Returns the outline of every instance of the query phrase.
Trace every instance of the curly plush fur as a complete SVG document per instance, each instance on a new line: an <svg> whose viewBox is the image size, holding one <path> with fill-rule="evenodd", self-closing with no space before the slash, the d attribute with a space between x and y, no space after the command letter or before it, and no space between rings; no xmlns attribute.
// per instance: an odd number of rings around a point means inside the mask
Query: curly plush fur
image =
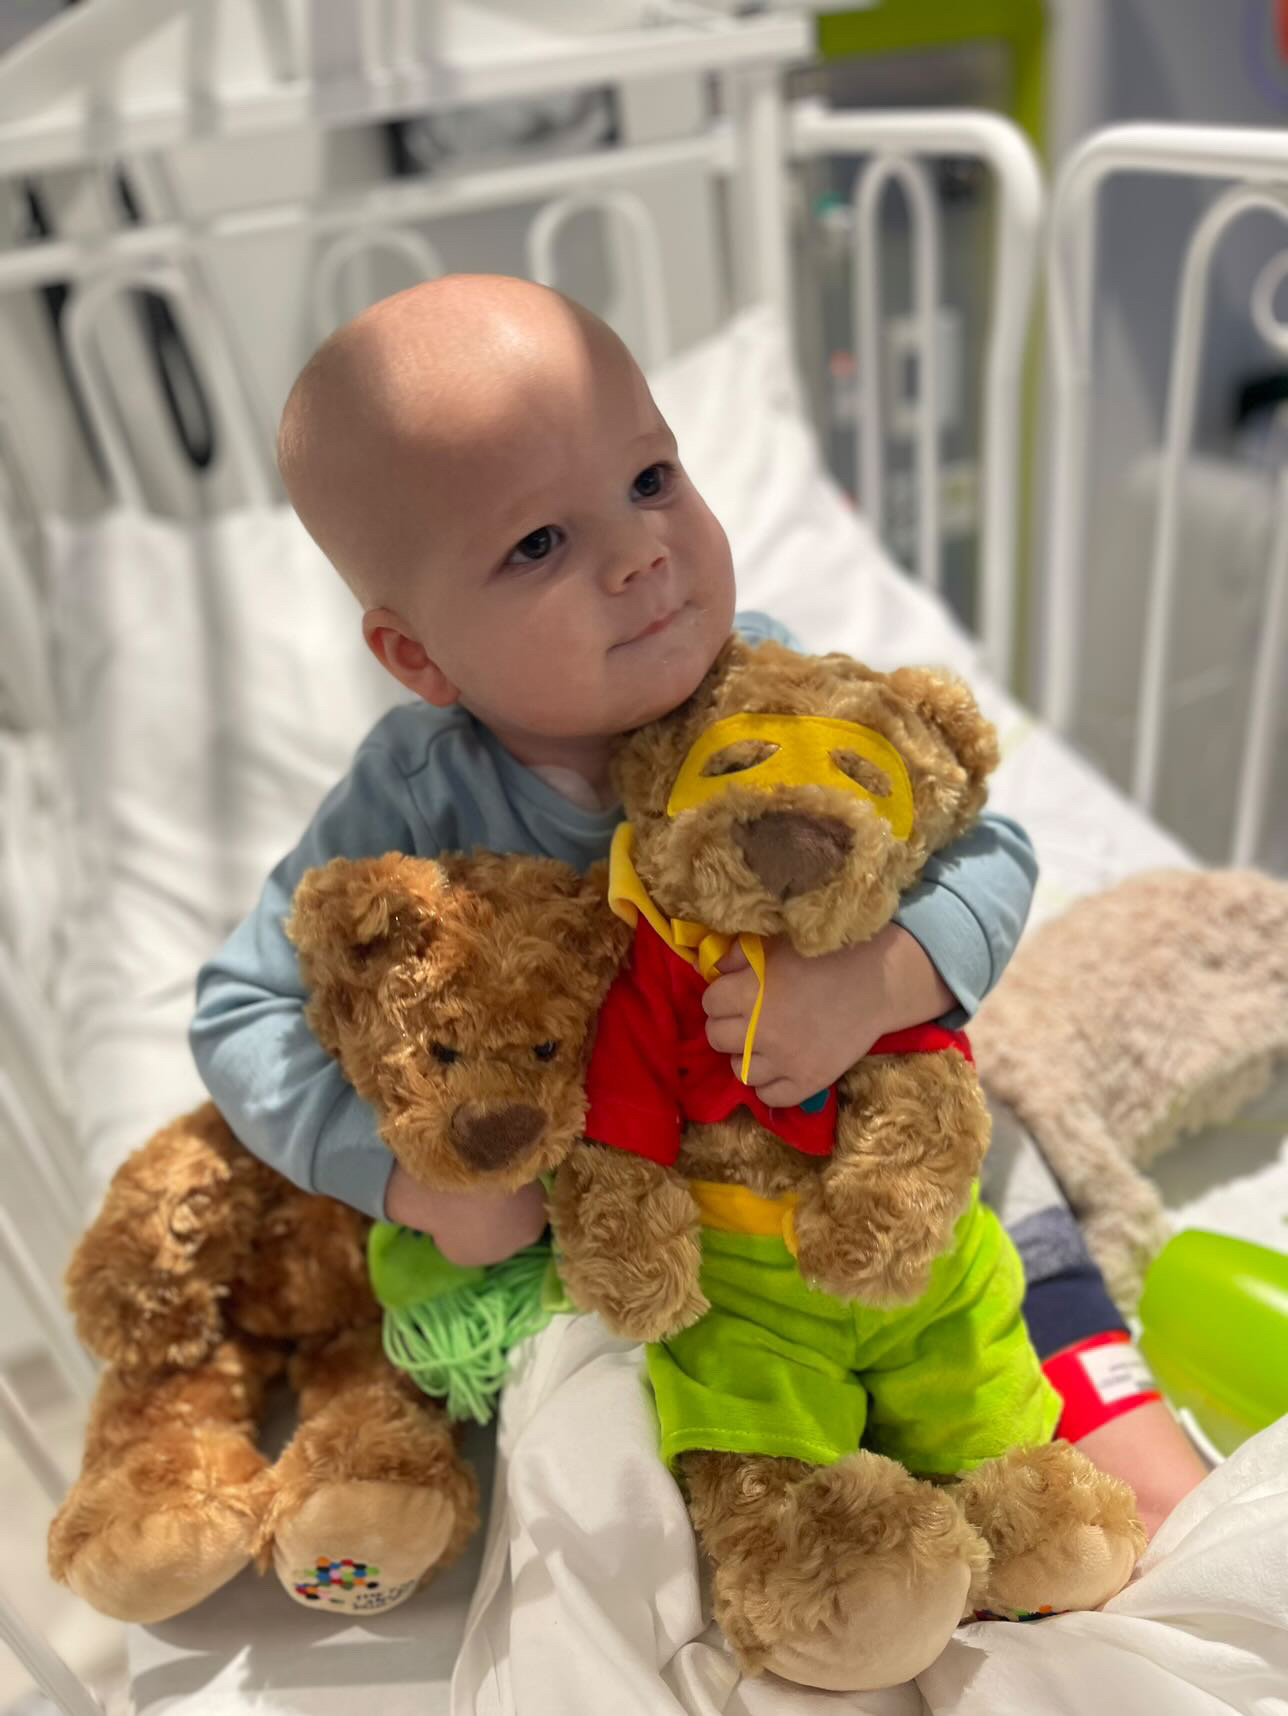
<svg viewBox="0 0 1288 1716"><path fill-rule="evenodd" d="M301 879L288 926L310 994L308 1018L320 1040L380 1117L382 1138L415 1179L441 1190L513 1189L558 1164L579 1139L584 1115L584 1057L591 1021L624 952L628 931L606 908L602 871L584 877L552 860L475 853L425 861L389 855L369 861L336 860Z"/></svg>
<svg viewBox="0 0 1288 1716"><path fill-rule="evenodd" d="M870 938L886 925L930 855L964 832L980 809L997 755L995 736L963 685L916 668L883 675L839 655L813 658L733 640L685 706L626 739L615 761L615 777L635 834L631 856L662 916L695 920L720 932L786 936L800 953L817 956ZM694 1451L680 1457L694 1521L714 1569L715 1611L743 1667L833 1689L870 1689L907 1679L934 1660L964 1612L986 1603L1002 1611L1095 1605L1124 1584L1143 1540L1128 1492L1063 1443L993 1459L957 1484L923 1482L881 1454L859 1449L829 1467L736 1452ZM988 1117L973 1065L952 1053L866 1056L840 1081L834 1153L823 1159L794 1152L742 1107L720 1124L687 1126L674 1169L591 1142L558 1170L551 1214L572 1293L623 1334L654 1341L692 1325L703 1313L700 1224L689 1180L735 1183L766 1197L792 1192L797 1258L804 1279L835 1296L881 1307L915 1302L965 1208L988 1141ZM909 776L915 817L905 840L865 797L820 783L740 786L736 776L773 750L766 741L739 737L707 759L703 772L730 782L676 815L667 813L674 783L694 742L716 722L743 713L824 717L873 729L901 755ZM833 751L833 762L880 798L889 785L863 756Z"/></svg>
<svg viewBox="0 0 1288 1716"><path fill-rule="evenodd" d="M158 1621L191 1607L254 1559L304 1599L322 1604L312 1573L318 1559L363 1562L381 1578L356 1587L363 1607L389 1606L457 1557L477 1524L477 1488L443 1412L385 1360L365 1262L366 1220L336 1201L300 1192L242 1147L209 1103L165 1128L123 1164L68 1269L67 1290L82 1341L109 1365L94 1403L80 1475L50 1528L50 1570L96 1607L123 1620ZM310 1017L323 1042L375 1108L389 1149L423 1182L437 1187L516 1186L565 1156L581 1136L585 1058L595 1013L623 950L627 931L607 910L602 882L547 861L479 855L437 862L390 856L333 863L302 878L289 927L312 991ZM298 1396L300 1427L272 1466L255 1446L268 1382L286 1370Z"/></svg>
<svg viewBox="0 0 1288 1716"><path fill-rule="evenodd" d="M1143 873L1077 903L1026 940L1001 983L982 1007L972 1034L983 1079L993 1095L1009 1104L1037 1138L1077 1214L1112 1293L1126 1312L1135 1307L1149 1262L1170 1235L1157 1187L1139 1171L1185 1134L1228 1122L1267 1088L1275 1066L1288 1058L1288 884L1257 871L1172 871ZM1183 1021L1197 1021L1197 1028L1159 1029L1177 997L1185 997Z"/></svg>

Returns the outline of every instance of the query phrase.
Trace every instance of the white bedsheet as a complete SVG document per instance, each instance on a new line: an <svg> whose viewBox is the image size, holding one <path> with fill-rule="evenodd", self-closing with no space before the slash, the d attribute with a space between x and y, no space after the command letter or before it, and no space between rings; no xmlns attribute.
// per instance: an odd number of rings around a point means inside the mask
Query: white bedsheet
<svg viewBox="0 0 1288 1716"><path fill-rule="evenodd" d="M814 1692L769 1677L741 1680L718 1630L705 1620L693 1537L679 1491L654 1454L654 1429L639 1350L606 1334L591 1317L560 1318L522 1350L504 1400L499 1439L497 1497L480 1581L452 1685L452 1716L809 1716L841 1711L861 1716L1085 1716L1092 1710L1111 1716L1263 1716L1288 1710L1288 1418L1246 1445L1178 1508L1152 1544L1133 1583L1100 1613L1054 1617L1035 1624L976 1623L960 1628L941 1660L913 1685L865 1696Z"/></svg>
<svg viewBox="0 0 1288 1716"><path fill-rule="evenodd" d="M196 966L251 903L258 885L398 688L380 676L362 646L351 599L286 512L223 516L197 533L120 513L94 529L62 527L51 533L63 681L81 812L79 851L83 888L63 990L85 1153L96 1186L153 1127L202 1094L184 1044ZM491 1521L486 1569L451 1707L466 1713L727 1711L782 1716L828 1707L889 1715L923 1708L911 1689L862 1701L792 1692L769 1680L739 1685L719 1642L703 1625L692 1538L676 1493L654 1457L639 1386L639 1357L583 1321L558 1324L525 1354L523 1376L507 1402L502 1456L515 1494ZM821 468L796 404L782 334L767 315L755 311L657 377L658 400L676 428L685 464L731 534L743 605L769 609L815 648L842 648L880 664L949 663L969 675L1002 731L1005 758L992 799L1028 827L1043 863L1035 917L1143 867L1187 861L1177 845L979 676L973 647L937 604L896 572ZM367 1694L382 1716L431 1716L448 1708L448 1674L471 1586L469 1566L389 1616L355 1627L306 1616L249 1574L182 1621L131 1632L131 1661L139 1716L319 1716L349 1711ZM1063 1709L1061 1642L1093 1623L1081 1620L1010 1629L998 1648L976 1627L953 1650L966 1690L937 1681L936 1710L1021 1715ZM1140 1623L1176 1672L1204 1686L1222 1634L1212 1617L1224 1602L1245 1604L1240 1558L1259 1544L1242 1504L1225 1500L1232 1467L1205 1486L1203 1508L1227 1520L1220 1602L1181 1563L1152 1582L1176 1624ZM1139 1709L1188 1716L1217 1704L1101 1701L1108 1716ZM1146 1651L1101 1635L1091 1663ZM1039 1696L1016 1678L1048 1660L1055 1668ZM1261 1593L1288 1611L1282 1567ZM1266 1442L1264 1457L1284 1466L1284 1436Z"/></svg>

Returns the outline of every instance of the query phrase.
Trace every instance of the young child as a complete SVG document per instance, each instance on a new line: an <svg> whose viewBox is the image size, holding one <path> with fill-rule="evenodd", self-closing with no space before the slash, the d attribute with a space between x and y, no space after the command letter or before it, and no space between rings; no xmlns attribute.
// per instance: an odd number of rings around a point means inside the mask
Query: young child
<svg viewBox="0 0 1288 1716"><path fill-rule="evenodd" d="M270 874L257 907L201 972L191 1044L201 1076L239 1138L296 1183L427 1232L457 1262L495 1261L537 1238L546 1220L539 1186L504 1199L434 1195L408 1179L379 1141L371 1112L308 1030L296 957L281 928L301 872L334 857L481 847L553 855L583 868L605 855L617 817L607 780L613 738L673 708L694 691L733 625L750 638L788 635L761 615L734 616L734 574L726 535L684 474L674 439L626 348L602 322L554 291L502 276L451 276L387 298L332 335L304 368L285 406L279 440L279 467L298 516L360 601L368 647L415 698L379 721L293 851ZM986 814L969 834L933 859L891 925L869 944L809 961L776 944L750 1081L767 1103L790 1107L832 1082L882 1034L940 1017L962 1024L1005 968L1027 916L1037 867L1026 835L1006 817ZM1203 1471L1156 1395L1129 1414L1138 1436L1085 1412L1077 1425L1087 1454L1139 1487L1159 1516ZM711 1045L737 1058L757 992L755 978L735 952L705 996ZM1062 1348L1118 1324L1101 1286L1077 1315L1056 1318Z"/></svg>

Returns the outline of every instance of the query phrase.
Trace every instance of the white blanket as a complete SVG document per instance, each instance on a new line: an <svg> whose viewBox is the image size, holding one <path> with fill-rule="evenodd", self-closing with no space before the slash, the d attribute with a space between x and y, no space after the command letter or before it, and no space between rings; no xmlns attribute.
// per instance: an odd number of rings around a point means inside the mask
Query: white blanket
<svg viewBox="0 0 1288 1716"><path fill-rule="evenodd" d="M770 1676L742 1680L716 1627L706 1624L693 1534L677 1487L660 1462L639 1349L610 1336L590 1317L558 1319L521 1351L500 1419L496 1497L482 1569L452 1685L452 1716L822 1716L827 1711L877 1716L1083 1716L1099 1710L1105 1716L1262 1716L1288 1711L1288 1418L1247 1444L1179 1507L1154 1540L1132 1584L1100 1612L1054 1617L1032 1624L976 1623L960 1628L942 1658L916 1683L877 1694L845 1695L804 1690Z"/></svg>

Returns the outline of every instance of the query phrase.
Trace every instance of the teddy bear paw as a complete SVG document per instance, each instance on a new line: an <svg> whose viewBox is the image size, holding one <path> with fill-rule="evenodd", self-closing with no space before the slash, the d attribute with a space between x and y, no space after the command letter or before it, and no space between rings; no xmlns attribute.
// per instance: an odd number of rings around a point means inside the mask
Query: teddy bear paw
<svg viewBox="0 0 1288 1716"><path fill-rule="evenodd" d="M708 1542L744 1543L732 1553L716 1552L715 1613L746 1671L769 1670L792 1682L828 1690L867 1691L899 1684L922 1671L939 1656L957 1626L970 1591L988 1561L987 1550L948 1492L918 1481L893 1462L865 1451L809 1473L776 1500L767 1495L763 1518L738 1520L732 1534L708 1534ZM738 1507L748 1513L746 1495Z"/></svg>
<svg viewBox="0 0 1288 1716"><path fill-rule="evenodd" d="M441 1560L457 1532L456 1508L451 1495L394 1481L349 1481L327 1483L308 1496L296 1512L277 1524L271 1550L273 1566L288 1595L303 1606L330 1613L367 1614L392 1609L412 1595Z"/></svg>
<svg viewBox="0 0 1288 1716"><path fill-rule="evenodd" d="M694 1283L683 1293L660 1291L651 1297L614 1300L598 1307L600 1316L612 1333L626 1339L644 1342L656 1342L670 1338L697 1323L710 1307L708 1301Z"/></svg>
<svg viewBox="0 0 1288 1716"><path fill-rule="evenodd" d="M1037 1448L1015 1450L976 1469L954 1487L964 1511L993 1548L985 1595L974 1613L994 1618L1029 1619L1046 1613L1096 1609L1127 1585L1146 1540L1129 1486L1101 1471L1068 1443L1058 1442Z"/></svg>
<svg viewBox="0 0 1288 1716"><path fill-rule="evenodd" d="M837 1227L831 1220L802 1210L795 1219L794 1240L800 1272L808 1284L844 1300L880 1308L912 1303L925 1292L937 1252L927 1242L914 1245L879 1244L863 1235L857 1224L850 1230Z"/></svg>
<svg viewBox="0 0 1288 1716"><path fill-rule="evenodd" d="M199 1427L197 1431L157 1437L117 1455L110 1467L87 1470L73 1486L50 1527L48 1549L51 1574L98 1611L121 1621L149 1624L167 1620L196 1606L249 1565L260 1520L264 1461L237 1430L220 1427Z"/></svg>

